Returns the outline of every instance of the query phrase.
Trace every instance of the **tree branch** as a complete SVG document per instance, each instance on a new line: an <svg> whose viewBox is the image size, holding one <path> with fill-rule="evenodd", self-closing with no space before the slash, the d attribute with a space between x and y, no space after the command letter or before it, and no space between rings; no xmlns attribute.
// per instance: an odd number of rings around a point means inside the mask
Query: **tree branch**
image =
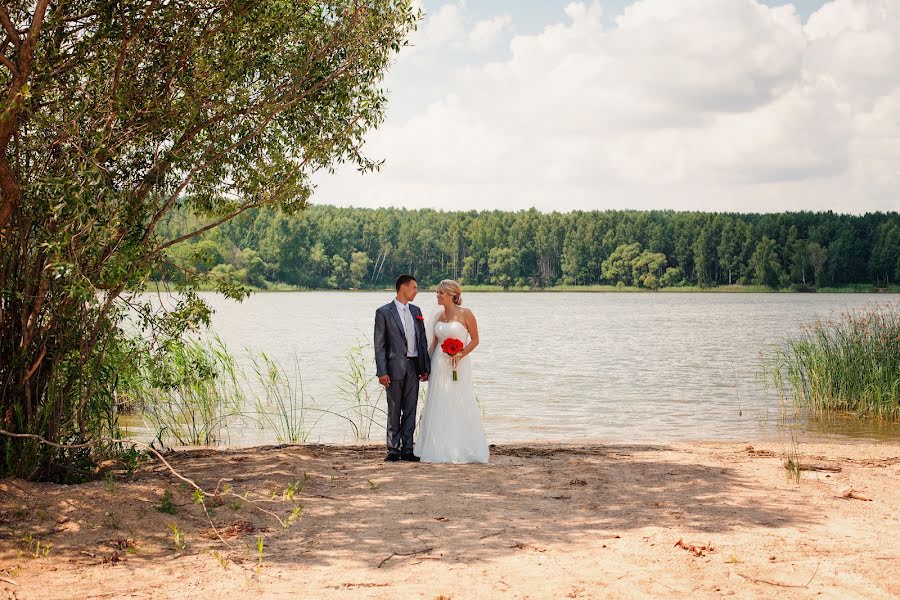
<svg viewBox="0 0 900 600"><path fill-rule="evenodd" d="M195 237L228 221L236 217L250 209L261 206L263 202L254 202L243 206L237 210L190 233L182 235L159 246L149 253L152 256L157 255L161 252L170 247L188 239Z"/></svg>
<svg viewBox="0 0 900 600"><path fill-rule="evenodd" d="M10 40L14 45L17 48L21 47L21 39L12 22L7 12L6 8L2 5L0 5L0 20Z"/></svg>
<svg viewBox="0 0 900 600"><path fill-rule="evenodd" d="M0 51L0 62L10 70L10 71L14 78L18 72L15 64Z"/></svg>

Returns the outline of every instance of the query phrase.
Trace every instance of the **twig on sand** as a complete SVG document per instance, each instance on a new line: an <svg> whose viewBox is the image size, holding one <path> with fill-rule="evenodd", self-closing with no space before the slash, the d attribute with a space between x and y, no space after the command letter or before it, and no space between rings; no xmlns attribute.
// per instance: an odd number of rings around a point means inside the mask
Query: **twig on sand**
<svg viewBox="0 0 900 600"><path fill-rule="evenodd" d="M10 584L16 586L18 585L14 580L7 578L4 577L0 577L0 582L2 582Z"/></svg>
<svg viewBox="0 0 900 600"><path fill-rule="evenodd" d="M403 553L393 553L389 556L380 562L377 568L380 568L391 559L394 557L403 557L412 556L420 554L430 553L433 549L431 546L422 550L415 551Z"/></svg>
<svg viewBox="0 0 900 600"><path fill-rule="evenodd" d="M801 471L820 471L836 473L842 471L842 468L838 466L819 463L806 463L800 462L796 467Z"/></svg>
<svg viewBox="0 0 900 600"><path fill-rule="evenodd" d="M852 488L848 488L841 492L839 498L848 499L856 499L864 501L872 501L872 499L862 494L856 490Z"/></svg>
<svg viewBox="0 0 900 600"><path fill-rule="evenodd" d="M481 536L479 539L482 540L487 538L496 536L500 535L506 531L506 529L504 529L497 532L492 533Z"/></svg>
<svg viewBox="0 0 900 600"><path fill-rule="evenodd" d="M788 588L808 588L809 585L815 577L819 569L821 563L817 563L816 568L807 583L803 585L798 585L788 584L761 579L754 578L739 572L736 574L754 583L762 583L774 586Z"/></svg>

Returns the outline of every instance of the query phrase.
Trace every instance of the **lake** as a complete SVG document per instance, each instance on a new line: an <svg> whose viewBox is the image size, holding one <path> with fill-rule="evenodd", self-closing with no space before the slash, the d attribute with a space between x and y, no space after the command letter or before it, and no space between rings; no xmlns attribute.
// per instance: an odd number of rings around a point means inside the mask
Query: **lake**
<svg viewBox="0 0 900 600"><path fill-rule="evenodd" d="M761 374L762 357L807 322L876 303L896 302L897 295L837 294L618 293L464 293L463 301L477 316L482 342L472 355L475 383L489 442L536 441L588 441L659 442L681 440L751 440L782 435L786 430L780 398ZM298 364L306 400L333 411L344 410L350 403L339 391L342 376L350 372L346 354L358 341L370 345L375 309L393 298L389 292L287 292L255 294L240 304L213 294L203 295L215 309L211 328L246 366L246 350L263 351L292 371ZM818 435L838 434L873 437L900 437L900 427L846 419L826 423L790 415L787 421L795 431ZM325 414L316 425L307 441L354 442L347 421ZM274 435L255 426L230 425L230 445L273 443ZM421 291L415 302L428 316L436 305L433 291ZM364 350L370 374L375 375L371 347ZM383 429L376 427L372 440L383 440Z"/></svg>

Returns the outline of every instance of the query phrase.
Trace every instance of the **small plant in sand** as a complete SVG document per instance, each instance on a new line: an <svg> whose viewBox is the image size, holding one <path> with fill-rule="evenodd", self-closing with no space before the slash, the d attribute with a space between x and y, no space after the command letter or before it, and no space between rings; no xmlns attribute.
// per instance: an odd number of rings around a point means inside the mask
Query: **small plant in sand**
<svg viewBox="0 0 900 600"><path fill-rule="evenodd" d="M45 558L49 555L52 548L52 542L42 542L31 534L27 534L22 538L23 548L23 553L28 556L35 559Z"/></svg>
<svg viewBox="0 0 900 600"><path fill-rule="evenodd" d="M163 494L161 499L160 504L155 507L157 511L173 515L177 513L176 508L173 502L173 496L171 490L166 489Z"/></svg>
<svg viewBox="0 0 900 600"><path fill-rule="evenodd" d="M784 467L787 472L789 480L799 484L801 479L801 465L799 447L797 443L792 430L791 431L791 448L787 451L784 463Z"/></svg>
<svg viewBox="0 0 900 600"><path fill-rule="evenodd" d="M302 480L294 479L287 487L282 494L283 499L294 502L296 494L301 493L307 482L312 478L308 473L304 473Z"/></svg>
<svg viewBox="0 0 900 600"><path fill-rule="evenodd" d="M178 528L177 523L171 522L168 526L172 534L172 539L174 548L177 554L183 554L187 546L184 532Z"/></svg>
<svg viewBox="0 0 900 600"><path fill-rule="evenodd" d="M228 570L229 560L218 551L214 550L211 553L216 560L223 569Z"/></svg>

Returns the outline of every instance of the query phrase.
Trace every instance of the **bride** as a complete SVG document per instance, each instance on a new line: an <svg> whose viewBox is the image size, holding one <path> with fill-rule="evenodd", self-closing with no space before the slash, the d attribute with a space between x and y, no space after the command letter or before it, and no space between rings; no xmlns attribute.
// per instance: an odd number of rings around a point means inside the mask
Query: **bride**
<svg viewBox="0 0 900 600"><path fill-rule="evenodd" d="M443 279L437 287L437 300L440 308L426 330L429 340L429 352L432 361L424 410L421 419L415 452L423 462L442 463L488 463L489 451L473 386L471 363L467 358L479 343L477 324L473 311L461 306L461 287L457 282ZM464 349L451 357L439 348L447 338L454 338L464 342ZM453 370L457 372L457 380L453 379Z"/></svg>

